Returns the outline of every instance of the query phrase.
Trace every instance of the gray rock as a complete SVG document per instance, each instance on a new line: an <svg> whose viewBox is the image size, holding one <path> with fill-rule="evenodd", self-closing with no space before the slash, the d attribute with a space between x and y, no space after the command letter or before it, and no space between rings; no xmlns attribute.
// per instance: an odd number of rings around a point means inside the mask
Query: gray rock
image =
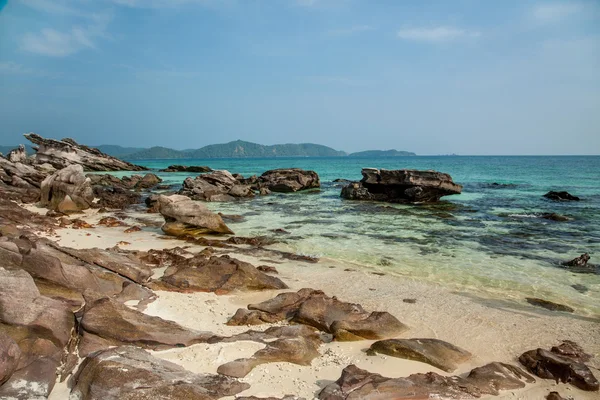
<svg viewBox="0 0 600 400"><path fill-rule="evenodd" d="M290 168L286 169L277 169L264 172L258 179L259 186L266 188L272 192L294 192L309 189L320 188L320 178L316 172L304 170L297 168Z"/></svg>
<svg viewBox="0 0 600 400"><path fill-rule="evenodd" d="M83 173L83 167L77 164L73 164L58 171L44 180L41 185L41 197L40 204L52 210L65 213L81 211L87 209L92 205L94 198L94 194L89 180Z"/></svg>
<svg viewBox="0 0 600 400"><path fill-rule="evenodd" d="M207 209L204 205L185 196L179 195L166 196L162 195L158 198L159 206L159 212L165 217L166 223L162 228L165 233L177 236L181 236L190 235L195 236L212 233L221 234L233 234L219 215L214 213Z"/></svg>

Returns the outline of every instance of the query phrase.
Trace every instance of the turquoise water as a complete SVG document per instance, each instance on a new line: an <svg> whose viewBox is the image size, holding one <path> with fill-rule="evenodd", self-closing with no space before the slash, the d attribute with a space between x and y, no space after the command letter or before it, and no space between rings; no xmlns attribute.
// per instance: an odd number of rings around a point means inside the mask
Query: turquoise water
<svg viewBox="0 0 600 400"><path fill-rule="evenodd" d="M238 236L275 235L272 230L282 228L289 231L289 235L276 235L283 243L274 246L284 249L395 274L435 282L459 291L476 292L480 295L521 300L528 295L572 305L580 314L600 315L600 275L571 273L559 267L559 263L587 252L592 256L592 262L600 265L600 156L527 157L507 156L490 157L440 156L436 157L403 157L376 159L332 158L222 159L192 160L150 160L136 162L154 169L164 168L170 164L204 165L248 176L276 168L293 167L315 170L321 177L322 187L320 191L273 195L231 203L207 203L211 209L225 213L244 215L245 221L229 224ZM449 196L437 205L402 205L347 201L339 197L341 185L331 181L338 178L360 180L362 167L397 169L432 169L448 173L464 187L461 195ZM579 202L552 203L541 196L550 190L566 190L583 199ZM555 212L572 218L567 222L550 221L537 217L541 212ZM179 186L188 174L158 173L167 182ZM583 294L573 288L576 283L589 289ZM496 187L492 183L507 184Z"/></svg>

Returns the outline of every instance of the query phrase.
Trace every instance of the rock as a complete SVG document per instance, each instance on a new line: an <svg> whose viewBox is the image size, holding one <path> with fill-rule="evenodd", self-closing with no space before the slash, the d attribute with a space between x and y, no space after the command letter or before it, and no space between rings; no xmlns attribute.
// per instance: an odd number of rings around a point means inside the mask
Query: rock
<svg viewBox="0 0 600 400"><path fill-rule="evenodd" d="M139 189L148 189L153 187L157 185L162 182L162 179L160 178L156 175L152 173L146 173L134 186L134 188Z"/></svg>
<svg viewBox="0 0 600 400"><path fill-rule="evenodd" d="M176 236L187 236L185 235L197 236L205 234L233 234L233 231L229 229L220 216L210 211L202 204L192 200L186 196L176 195L167 196L161 195L158 200L159 202L159 211L165 218L166 223L162 228L165 233Z"/></svg>
<svg viewBox="0 0 600 400"><path fill-rule="evenodd" d="M313 171L308 171L297 168L291 168L287 169L278 169L266 171L258 178L259 186L267 188L270 192L282 192L287 193L316 188L320 188L320 180L318 174Z"/></svg>
<svg viewBox="0 0 600 400"><path fill-rule="evenodd" d="M585 293L590 290L589 289L589 288L583 285L579 284L573 284L575 285L571 285L571 287L581 293Z"/></svg>
<svg viewBox="0 0 600 400"><path fill-rule="evenodd" d="M191 166L175 165L171 165L165 169L162 169L158 171L161 172L180 172L201 173L205 173L214 171L209 167L207 166Z"/></svg>
<svg viewBox="0 0 600 400"><path fill-rule="evenodd" d="M139 193L129 190L117 187L112 187L94 186L93 190L95 197L99 199L96 204L98 207L114 209L124 209L130 206L141 202L141 196Z"/></svg>
<svg viewBox="0 0 600 400"><path fill-rule="evenodd" d="M560 311L572 313L574 309L568 306L542 299L536 298L531 298L529 297L525 300L530 304L547 309L553 311Z"/></svg>
<svg viewBox="0 0 600 400"><path fill-rule="evenodd" d="M236 400L306 400L305 398L297 397L299 396L289 395L285 395L285 396L281 398L271 397L262 397L250 396L236 397Z"/></svg>
<svg viewBox="0 0 600 400"><path fill-rule="evenodd" d="M253 290L286 289L287 285L277 278L264 274L250 264L225 255L220 257L214 256L207 258L201 255L188 259L184 259L171 265L160 279L160 282L165 284L164 289L173 289L192 292L196 291L226 293L235 290Z"/></svg>
<svg viewBox="0 0 600 400"><path fill-rule="evenodd" d="M17 149L14 149L9 152L6 157L10 162L15 163L21 163L26 164L27 162L27 155L25 147L23 144L19 145Z"/></svg>
<svg viewBox="0 0 600 400"><path fill-rule="evenodd" d="M12 162L0 156L0 180L4 182L5 184L13 186L22 186L22 183L19 185L13 185L14 180L18 178L21 182L25 182L30 188L39 188L42 181L46 178L47 174L33 167L22 162Z"/></svg>
<svg viewBox="0 0 600 400"><path fill-rule="evenodd" d="M98 149L78 144L73 139L64 139L60 140L46 139L34 133L24 134L26 138L37 146L34 163L37 164L49 163L57 169L61 169L74 164L79 164L87 171L139 171L146 170L147 168L132 164L102 153Z"/></svg>
<svg viewBox="0 0 600 400"><path fill-rule="evenodd" d="M16 370L19 363L19 359L21 355L21 351L19 347L11 337L0 331L0 386L6 382Z"/></svg>
<svg viewBox="0 0 600 400"><path fill-rule="evenodd" d="M389 339L376 342L372 344L368 351L369 356L378 353L387 355L426 363L447 372L453 372L459 366L457 365L471 359L471 353L449 343L436 339Z"/></svg>
<svg viewBox="0 0 600 400"><path fill-rule="evenodd" d="M556 201L580 201L580 198L572 195L565 191L558 192L552 191L549 192L543 195L543 197Z"/></svg>
<svg viewBox="0 0 600 400"><path fill-rule="evenodd" d="M200 175L193 179L190 177L186 178L180 191L179 194L187 196L194 200L213 201L231 201L240 198L245 198L254 197L254 193L249 185L241 184L229 171L223 170L217 170L206 174Z"/></svg>
<svg viewBox="0 0 600 400"><path fill-rule="evenodd" d="M493 363L475 369L465 378L458 376L445 377L433 372L414 374L404 378L387 378L380 375L363 370L353 365L346 367L337 381L325 387L319 394L317 399L324 400L392 399L396 400L407 399L470 399L478 398L484 395L498 395L501 390L508 390L525 387L525 382L530 383L535 381L530 376L518 368L511 365L499 363Z"/></svg>
<svg viewBox="0 0 600 400"><path fill-rule="evenodd" d="M561 396L558 392L554 391L552 391L546 396L546 400L567 400Z"/></svg>
<svg viewBox="0 0 600 400"><path fill-rule="evenodd" d="M278 272L276 268L272 266L265 265L261 265L257 267L258 270L262 272L269 273L278 274Z"/></svg>
<svg viewBox="0 0 600 400"><path fill-rule="evenodd" d="M584 352L583 348L576 343L572 341L568 340L563 340L559 346L554 346L551 348L551 352L563 356L568 357L574 360L581 362L586 362L591 360L592 356Z"/></svg>
<svg viewBox="0 0 600 400"><path fill-rule="evenodd" d="M435 171L403 170L389 170L369 168L362 168L363 179L357 183L352 183L342 189L341 198L353 200L366 200L383 201L399 203L437 202L443 196L461 194L462 186L454 183L450 175Z"/></svg>
<svg viewBox="0 0 600 400"><path fill-rule="evenodd" d="M160 204L158 200L161 195L157 194L152 194L145 198L144 202L148 208L148 212L157 213L159 212Z"/></svg>
<svg viewBox="0 0 600 400"><path fill-rule="evenodd" d="M232 396L249 388L248 384L224 376L194 374L176 364L155 357L143 350L132 346L123 346L93 354L85 359L74 376L71 397L83 400L131 400L154 399L186 400L190 399L207 400L217 399L226 396Z"/></svg>
<svg viewBox="0 0 600 400"><path fill-rule="evenodd" d="M571 219L567 217L556 213L542 213L540 216L541 218L554 221L561 222L569 221Z"/></svg>
<svg viewBox="0 0 600 400"><path fill-rule="evenodd" d="M83 332L82 342L79 350L82 357L109 346L129 344L151 349L165 349L175 347L185 347L197 343L206 342L213 334L209 332L201 332L187 329L172 321L165 320L161 318L147 315L132 309L114 300L107 298L102 298L95 300L87 301L80 325Z"/></svg>
<svg viewBox="0 0 600 400"><path fill-rule="evenodd" d="M89 179L84 176L82 165L74 164L58 171L44 180L41 185L41 205L53 210L65 213L74 212L78 212L87 209L92 205L94 198L94 194L91 187Z"/></svg>
<svg viewBox="0 0 600 400"><path fill-rule="evenodd" d="M544 379L551 379L557 382L569 383L583 390L590 391L599 391L599 383L589 368L582 362L575 358L570 357L565 354L561 355L544 349L539 348L525 352L519 357L519 361L532 373Z"/></svg>
<svg viewBox="0 0 600 400"><path fill-rule="evenodd" d="M246 237L233 236L225 240L225 243L240 245L248 245L258 247L262 247L277 243L274 239L266 236Z"/></svg>
<svg viewBox="0 0 600 400"><path fill-rule="evenodd" d="M126 224L120 220L116 218L111 216L101 218L98 222L97 225L102 225L108 227L113 227L126 226Z"/></svg>
<svg viewBox="0 0 600 400"><path fill-rule="evenodd" d="M588 263L590 259L589 253L585 253L569 261L561 263L561 265L567 267L571 271L575 273L596 273L596 266Z"/></svg>
<svg viewBox="0 0 600 400"><path fill-rule="evenodd" d="M139 226L133 226L124 230L124 233L129 233L138 232L142 230L143 229Z"/></svg>
<svg viewBox="0 0 600 400"><path fill-rule="evenodd" d="M239 325L260 324L266 322L270 323L287 319L293 322L311 326L325 332L333 334L334 338L341 341L368 339L373 340L394 337L408 328L387 312L366 312L360 305L342 302L337 299L326 296L323 292L310 289L302 289L297 292L291 292L279 294L274 298L258 304L250 304L247 310L240 309L226 324L231 325Z"/></svg>
<svg viewBox="0 0 600 400"><path fill-rule="evenodd" d="M224 214L220 212L218 214L222 219L226 221L236 222L240 222L245 220L245 217L244 217L240 215L228 214Z"/></svg>

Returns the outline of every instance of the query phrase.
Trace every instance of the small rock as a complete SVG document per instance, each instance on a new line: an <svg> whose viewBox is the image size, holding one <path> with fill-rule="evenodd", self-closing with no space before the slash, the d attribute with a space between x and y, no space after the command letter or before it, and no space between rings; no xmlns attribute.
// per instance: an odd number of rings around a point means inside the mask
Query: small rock
<svg viewBox="0 0 600 400"><path fill-rule="evenodd" d="M525 299L529 304L547 309L553 311L560 311L572 313L574 309L568 306L542 299L536 298L529 298L529 297Z"/></svg>

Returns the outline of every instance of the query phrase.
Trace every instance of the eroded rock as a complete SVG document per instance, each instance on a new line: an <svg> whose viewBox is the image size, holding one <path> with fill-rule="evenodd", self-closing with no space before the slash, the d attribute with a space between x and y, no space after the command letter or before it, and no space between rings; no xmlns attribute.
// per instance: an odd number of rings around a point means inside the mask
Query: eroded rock
<svg viewBox="0 0 600 400"><path fill-rule="evenodd" d="M84 176L82 166L77 164L73 164L58 171L44 180L41 185L41 197L40 204L52 210L64 213L77 212L90 208L94 199L94 194L89 179Z"/></svg>
<svg viewBox="0 0 600 400"><path fill-rule="evenodd" d="M202 204L192 200L186 196L176 195L167 196L161 195L158 200L159 204L159 211L165 218L165 223L161 229L166 233L175 236L195 236L212 233L215 234L234 234L227 226L220 216L210 211Z"/></svg>
<svg viewBox="0 0 600 400"><path fill-rule="evenodd" d="M258 183L260 187L268 189L271 192L282 192L284 193L295 192L309 189L320 188L320 180L317 172L304 170L297 168L286 168L266 171L258 178Z"/></svg>

